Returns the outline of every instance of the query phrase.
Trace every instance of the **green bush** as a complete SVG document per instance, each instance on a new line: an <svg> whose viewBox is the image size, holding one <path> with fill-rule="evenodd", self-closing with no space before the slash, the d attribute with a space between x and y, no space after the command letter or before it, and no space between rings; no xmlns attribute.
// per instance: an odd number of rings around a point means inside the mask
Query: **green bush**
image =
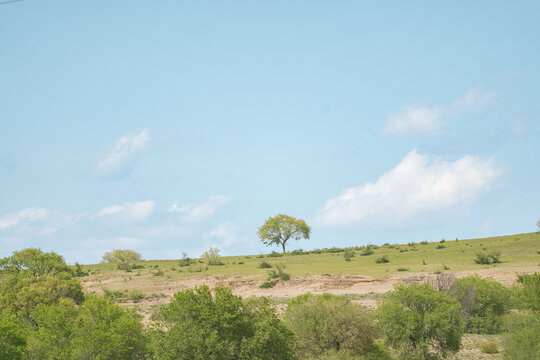
<svg viewBox="0 0 540 360"><path fill-rule="evenodd" d="M501 332L504 321L504 315L508 313L510 306L510 291L496 281L482 278L477 275L473 275L455 281L449 293L461 303L461 312L466 324L466 331L470 333L495 334Z"/></svg>
<svg viewBox="0 0 540 360"><path fill-rule="evenodd" d="M273 288L275 285L275 283L271 281L268 281L268 280L264 282L258 287L261 288L265 289L268 288Z"/></svg>
<svg viewBox="0 0 540 360"><path fill-rule="evenodd" d="M374 250L371 248L369 247L367 248L360 253L361 256L368 256L374 254Z"/></svg>
<svg viewBox="0 0 540 360"><path fill-rule="evenodd" d="M531 275L522 275L518 277L518 282L522 285L518 290L518 298L521 306L526 309L529 309L537 313L540 312L540 273L535 273Z"/></svg>
<svg viewBox="0 0 540 360"><path fill-rule="evenodd" d="M363 306L351 303L346 297L327 294L316 296L309 294L304 294L290 301L288 308L284 315L284 320L295 335L297 342L297 355L301 358L310 358L308 357L335 359L347 359L345 351L356 359L361 356L377 351L375 343L377 332L373 312ZM335 355L327 355L333 351ZM378 359L387 359L382 356ZM340 357L336 355L339 351Z"/></svg>
<svg viewBox="0 0 540 360"><path fill-rule="evenodd" d="M2 316L0 319L0 359L10 359L17 360L22 359L26 346L26 340L23 329L19 323L14 317Z"/></svg>
<svg viewBox="0 0 540 360"><path fill-rule="evenodd" d="M284 281L286 281L290 280L290 274L286 273L283 269L286 267L283 265L275 265L275 269L270 270L269 275L269 280L272 279L280 279Z"/></svg>
<svg viewBox="0 0 540 360"><path fill-rule="evenodd" d="M399 355L399 359L433 359L446 356L459 350L461 337L463 332L463 322L459 314L459 303L444 292L437 291L427 284L415 285L410 286L398 285L395 290L387 294L382 305L377 312L379 328L384 336L387 345L391 346Z"/></svg>
<svg viewBox="0 0 540 360"><path fill-rule="evenodd" d="M487 253L477 253L476 255L476 259L474 260L476 264L484 264L486 265L499 263L501 262L500 257L500 252L498 251L493 251L495 252Z"/></svg>
<svg viewBox="0 0 540 360"><path fill-rule="evenodd" d="M272 268L272 265L269 263L265 261L264 261L260 263L258 267L259 268Z"/></svg>
<svg viewBox="0 0 540 360"><path fill-rule="evenodd" d="M230 289L222 287L216 287L214 298L208 286L187 290L175 294L173 300L167 305L162 307L157 317L163 324L152 331L152 349L154 357L161 360L242 360L246 359L285 360L294 359L294 336L276 315L268 300L264 298L252 298L244 301L241 297L233 295Z"/></svg>
<svg viewBox="0 0 540 360"><path fill-rule="evenodd" d="M388 263L390 261L387 255L383 255L385 256L380 257L375 260L376 263Z"/></svg>
<svg viewBox="0 0 540 360"><path fill-rule="evenodd" d="M355 252L353 250L349 249L347 249L344 253L344 255L343 255L346 261L350 261L352 257L353 258L355 256Z"/></svg>
<svg viewBox="0 0 540 360"><path fill-rule="evenodd" d="M503 343L504 347L503 352L504 358L508 360L540 360L540 318L537 313L528 312L522 313L511 313L507 316L506 323L506 332L503 338Z"/></svg>
<svg viewBox="0 0 540 360"><path fill-rule="evenodd" d="M498 345L495 341L485 341L487 342L482 342L480 345L480 350L482 353L489 354L495 354L499 352Z"/></svg>

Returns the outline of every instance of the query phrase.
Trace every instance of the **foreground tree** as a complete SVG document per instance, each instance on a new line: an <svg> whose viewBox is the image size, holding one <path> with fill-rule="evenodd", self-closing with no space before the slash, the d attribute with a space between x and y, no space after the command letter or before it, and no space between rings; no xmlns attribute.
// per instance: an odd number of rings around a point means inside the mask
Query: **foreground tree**
<svg viewBox="0 0 540 360"><path fill-rule="evenodd" d="M166 306L162 307L158 317L162 321L161 326L154 331L152 338L152 347L155 358L165 360L171 359L186 360L242 360L246 359L269 360L286 360L294 358L294 336L277 316L266 298L245 300L232 294L230 289L222 287L215 288L215 297L206 285L192 290L186 290L175 294L174 299Z"/></svg>
<svg viewBox="0 0 540 360"><path fill-rule="evenodd" d="M376 359L380 360L389 359L390 355L375 342L377 335L377 329L375 323L375 317L372 311L358 304L353 304L347 297L328 294L315 296L308 293L297 297L290 302L284 316L285 322L295 335L297 342L297 355L302 359Z"/></svg>
<svg viewBox="0 0 540 360"><path fill-rule="evenodd" d="M263 243L269 246L272 245L281 245L284 253L286 252L285 245L289 239L299 240L300 238L309 239L311 231L311 229L303 219L297 219L287 215L280 214L266 220L264 224L259 228L257 234Z"/></svg>
<svg viewBox="0 0 540 360"><path fill-rule="evenodd" d="M122 270L127 270L131 269L131 263L141 260L141 254L133 250L129 249L116 249L105 253L102 258L102 261L106 263L112 263L117 264L117 267Z"/></svg>
<svg viewBox="0 0 540 360"><path fill-rule="evenodd" d="M461 314L465 321L466 326L465 330L470 333L495 334L501 332L504 324L504 316L510 311L510 291L499 283L491 279L486 279L476 275L473 275L456 280L449 292L449 294L461 303Z"/></svg>
<svg viewBox="0 0 540 360"><path fill-rule="evenodd" d="M435 290L427 284L410 286L400 285L386 296L383 304L378 311L378 323L387 343L399 353L401 359L408 359L421 360L445 358L451 353L457 352L460 347L460 342L463 331L463 324L459 312L460 307L458 302L445 293Z"/></svg>

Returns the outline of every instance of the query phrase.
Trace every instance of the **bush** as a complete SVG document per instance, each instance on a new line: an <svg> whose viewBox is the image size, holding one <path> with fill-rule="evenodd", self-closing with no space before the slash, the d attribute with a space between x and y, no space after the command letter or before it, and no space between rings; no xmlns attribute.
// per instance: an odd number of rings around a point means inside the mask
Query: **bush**
<svg viewBox="0 0 540 360"><path fill-rule="evenodd" d="M290 274L284 272L283 269L286 267L283 265L275 265L276 270L272 269L269 273L269 279L280 279L284 281L286 281L290 280Z"/></svg>
<svg viewBox="0 0 540 360"><path fill-rule="evenodd" d="M117 268L121 270L125 270L127 271L131 270L131 266L133 262L141 260L141 254L133 250L129 249L116 249L105 253L102 258L102 262L106 263L110 263L117 264Z"/></svg>
<svg viewBox="0 0 540 360"><path fill-rule="evenodd" d="M258 267L259 268L272 268L272 265L269 263L265 261L264 261L260 263Z"/></svg>
<svg viewBox="0 0 540 360"><path fill-rule="evenodd" d="M410 269L403 267L397 268L397 271L400 272L405 272L409 270Z"/></svg>
<svg viewBox="0 0 540 360"><path fill-rule="evenodd" d="M374 250L373 249L368 247L369 248L367 248L360 253L361 256L368 256L374 254Z"/></svg>
<svg viewBox="0 0 540 360"><path fill-rule="evenodd" d="M526 313L510 313L506 320L506 332L503 338L503 343L504 347L503 354L505 359L510 360L519 360L540 359L540 318L537 314L524 312Z"/></svg>
<svg viewBox="0 0 540 360"><path fill-rule="evenodd" d="M474 260L476 264L483 264L487 265L491 264L500 263L500 252L498 251L493 251L495 252L487 253L477 253L476 255L476 259Z"/></svg>
<svg viewBox="0 0 540 360"><path fill-rule="evenodd" d="M461 337L463 332L463 322L459 314L459 303L448 295L442 292L437 291L427 284L406 286L398 285L395 290L386 295L384 302L378 311L378 323L387 343L400 355L399 359L431 359L439 357L444 357L459 350Z"/></svg>
<svg viewBox="0 0 540 360"><path fill-rule="evenodd" d="M26 346L26 339L23 331L17 320L13 318L2 316L0 319L0 359L9 359L18 360L23 358L23 354Z"/></svg>
<svg viewBox="0 0 540 360"><path fill-rule="evenodd" d="M267 360L286 360L294 358L294 336L276 315L268 300L263 298L245 300L232 294L230 288L216 287L214 298L208 286L202 286L198 288L186 290L175 294L173 300L167 305L161 308L158 316L163 325L152 332L152 348L155 358L163 360L175 359L184 360L244 360L257 358Z"/></svg>
<svg viewBox="0 0 540 360"><path fill-rule="evenodd" d="M291 300L284 316L284 320L294 333L297 340L297 355L301 358L312 357L326 359L349 359L345 355L345 351L355 359L374 350L377 333L373 312L362 306L352 303L346 297L327 294L316 296L309 294L305 294ZM340 353L344 357L329 356L329 352Z"/></svg>
<svg viewBox="0 0 540 360"><path fill-rule="evenodd" d="M388 263L390 261L387 255L383 255L385 256L380 257L375 260L376 263Z"/></svg>
<svg viewBox="0 0 540 360"><path fill-rule="evenodd" d="M225 264L221 261L220 252L220 251L218 247L210 247L208 250L203 253L201 257L207 260L208 265L214 266L223 265Z"/></svg>
<svg viewBox="0 0 540 360"><path fill-rule="evenodd" d="M192 259L187 256L187 253L183 252L183 256L182 259L179 260L179 266L182 267L186 267L192 265L196 263L196 261Z"/></svg>
<svg viewBox="0 0 540 360"><path fill-rule="evenodd" d="M275 285L275 283L271 281L268 280L264 282L258 287L261 288L265 289L268 288L273 288Z"/></svg>
<svg viewBox="0 0 540 360"><path fill-rule="evenodd" d="M344 253L344 255L343 255L346 261L350 261L352 257L353 258L355 256L355 252L353 250L349 249L347 249Z"/></svg>
<svg viewBox="0 0 540 360"><path fill-rule="evenodd" d="M461 312L466 324L466 331L472 333L495 334L501 332L504 319L504 315L508 313L510 305L510 291L496 281L488 279L484 279L475 275L456 280L450 290L450 294L461 303Z"/></svg>
<svg viewBox="0 0 540 360"><path fill-rule="evenodd" d="M267 257L279 257L283 256L283 254L275 252L276 251L272 251L272 253L268 254Z"/></svg>
<svg viewBox="0 0 540 360"><path fill-rule="evenodd" d="M529 309L537 313L540 312L540 273L535 273L532 275L522 275L518 277L518 281L521 285L517 292L519 301L521 306L526 309Z"/></svg>
<svg viewBox="0 0 540 360"><path fill-rule="evenodd" d="M495 354L499 352L498 348L498 344L494 341L487 341L480 344L480 351L485 354Z"/></svg>
<svg viewBox="0 0 540 360"><path fill-rule="evenodd" d="M442 249L446 247L445 245L440 244L436 246L436 249Z"/></svg>

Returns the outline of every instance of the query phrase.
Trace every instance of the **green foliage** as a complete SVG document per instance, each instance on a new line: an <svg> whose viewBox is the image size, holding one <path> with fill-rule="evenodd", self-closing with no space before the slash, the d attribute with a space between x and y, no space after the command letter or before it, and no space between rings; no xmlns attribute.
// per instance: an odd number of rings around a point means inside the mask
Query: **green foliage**
<svg viewBox="0 0 540 360"><path fill-rule="evenodd" d="M89 270L83 270L82 266L77 262L76 261L74 269L72 271L74 276L79 277L84 277L89 275Z"/></svg>
<svg viewBox="0 0 540 360"><path fill-rule="evenodd" d="M72 278L72 271L65 263L62 257L55 253L45 253L38 249L32 248L14 252L12 256L0 260L0 313L15 315L26 320L35 307L41 304L48 305L57 303L63 298L69 298L79 304L83 301L84 297L80 283Z"/></svg>
<svg viewBox="0 0 540 360"><path fill-rule="evenodd" d="M480 350L482 353L489 354L495 354L499 352L498 345L495 341L485 341L480 344Z"/></svg>
<svg viewBox="0 0 540 360"><path fill-rule="evenodd" d="M344 253L343 255L346 261L350 261L356 254L352 249L347 249Z"/></svg>
<svg viewBox="0 0 540 360"><path fill-rule="evenodd" d="M374 254L374 250L370 247L368 247L359 254L362 256L368 256Z"/></svg>
<svg viewBox="0 0 540 360"><path fill-rule="evenodd" d="M259 264L258 268L272 268L272 265L269 263L265 261L263 261Z"/></svg>
<svg viewBox="0 0 540 360"><path fill-rule="evenodd" d="M223 265L225 264L221 261L220 250L218 247L210 247L208 250L203 253L201 257L205 259L210 266L216 266Z"/></svg>
<svg viewBox="0 0 540 360"><path fill-rule="evenodd" d="M309 239L311 231L311 229L303 219L297 219L288 215L278 214L278 215L267 219L263 225L258 230L257 234L261 241L268 246L273 245L281 245L284 254L286 250L285 245L290 238L297 240L302 239Z"/></svg>
<svg viewBox="0 0 540 360"><path fill-rule="evenodd" d="M400 285L386 296L383 304L378 311L378 321L379 327L385 338L386 343L396 350L399 354L401 359L431 359L444 358L450 354L458 351L460 347L460 342L463 331L463 324L459 312L459 306L458 302L445 293L435 290L427 284L406 286Z"/></svg>
<svg viewBox="0 0 540 360"><path fill-rule="evenodd" d="M387 255L385 255L380 257L375 260L376 263L388 263L390 261Z"/></svg>
<svg viewBox="0 0 540 360"><path fill-rule="evenodd" d="M280 257L284 255L279 253L278 253L274 251L271 252L271 253L266 256L269 257Z"/></svg>
<svg viewBox="0 0 540 360"><path fill-rule="evenodd" d="M461 313L466 323L466 331L472 333L495 334L501 332L504 321L504 315L508 313L510 305L510 291L496 281L482 278L476 275L472 275L455 281L449 293L461 303Z"/></svg>
<svg viewBox="0 0 540 360"><path fill-rule="evenodd" d="M275 283L271 281L268 280L264 282L258 287L264 289L269 288L273 288L275 285Z"/></svg>
<svg viewBox="0 0 540 360"><path fill-rule="evenodd" d="M474 260L476 264L484 264L486 265L499 263L501 262L500 257L500 252L498 251L494 251L490 253L477 253L476 256L475 260Z"/></svg>
<svg viewBox="0 0 540 360"><path fill-rule="evenodd" d="M183 252L183 256L182 259L179 260L179 265L180 267L184 267L192 265L196 263L196 261L192 259L187 256L187 253Z"/></svg>
<svg viewBox="0 0 540 360"><path fill-rule="evenodd" d="M284 316L284 320L295 335L297 340L297 355L301 358L309 357L335 359L350 359L352 355L356 359L360 356L365 355L375 350L375 340L377 333L374 314L363 306L351 303L346 297L327 294L316 296L309 294L304 294L290 301ZM333 351L335 355L329 355L328 351ZM335 353L342 351L339 355Z"/></svg>
<svg viewBox="0 0 540 360"><path fill-rule="evenodd" d="M275 265L275 269L270 270L269 275L269 280L272 279L279 279L285 281L291 280L290 279L290 274L284 272L285 265Z"/></svg>
<svg viewBox="0 0 540 360"><path fill-rule="evenodd" d="M141 254L133 250L129 249L116 249L105 253L102 258L102 261L106 263L112 263L117 264L118 269L127 271L131 269L133 262L141 260Z"/></svg>
<svg viewBox="0 0 540 360"><path fill-rule="evenodd" d="M518 296L520 304L523 308L532 310L538 314L540 311L540 273L535 273L531 275L521 275L518 279L521 286L518 290Z"/></svg>
<svg viewBox="0 0 540 360"><path fill-rule="evenodd" d="M19 322L14 317L8 316L0 316L0 359L10 359L17 360L22 359L26 344L26 339L22 328Z"/></svg>
<svg viewBox="0 0 540 360"><path fill-rule="evenodd" d="M215 298L207 286L203 286L192 290L186 290L175 294L173 300L166 306L162 307L158 316L164 325L155 329L152 338L152 347L155 357L162 360L174 359L205 360L223 360L242 359L281 360L293 359L293 350L294 338L292 334L278 318L267 299L251 299L243 301L241 297L232 295L231 290L223 287L215 288Z"/></svg>
<svg viewBox="0 0 540 360"><path fill-rule="evenodd" d="M504 343L503 355L506 360L540 360L540 318L537 313L516 313L512 312L507 316L506 323L506 332L503 339Z"/></svg>
<svg viewBox="0 0 540 360"><path fill-rule="evenodd" d="M43 275L56 275L70 271L63 258L63 257L53 252L44 253L41 249L33 248L28 248L20 251L14 251L12 256L0 259L0 274L26 273L36 278L37 278Z"/></svg>

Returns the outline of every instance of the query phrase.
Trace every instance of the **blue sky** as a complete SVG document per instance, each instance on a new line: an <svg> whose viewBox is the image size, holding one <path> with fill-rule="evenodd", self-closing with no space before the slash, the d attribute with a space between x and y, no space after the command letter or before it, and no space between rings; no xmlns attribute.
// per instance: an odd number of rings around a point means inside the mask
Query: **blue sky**
<svg viewBox="0 0 540 360"><path fill-rule="evenodd" d="M0 257L27 246L60 252L68 262L97 263L105 251L115 248L135 248L146 258L179 258L184 251L195 257L211 246L218 246L224 255L253 254L271 251L258 241L256 231L266 218L281 213L303 218L312 226L312 239L291 243L289 248L314 248L490 236L534 231L540 212L540 43L539 2L460 1L448 3L433 2L283 1L95 1L27 0L0 5Z"/></svg>

